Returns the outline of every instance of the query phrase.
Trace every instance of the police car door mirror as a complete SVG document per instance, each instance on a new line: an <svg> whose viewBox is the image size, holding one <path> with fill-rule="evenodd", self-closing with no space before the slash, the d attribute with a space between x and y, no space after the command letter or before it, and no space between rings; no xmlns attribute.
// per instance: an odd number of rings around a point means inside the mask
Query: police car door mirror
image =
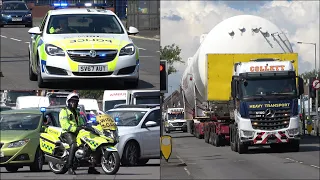
<svg viewBox="0 0 320 180"><path fill-rule="evenodd" d="M31 28L28 32L30 34L41 35L42 33L39 27L35 27Z"/></svg>
<svg viewBox="0 0 320 180"><path fill-rule="evenodd" d="M300 77L298 77L298 81L299 91L299 96L303 95L304 93L304 82L302 78Z"/></svg>
<svg viewBox="0 0 320 180"><path fill-rule="evenodd" d="M134 27L130 26L128 32L129 35L134 35L139 33L138 29Z"/></svg>
<svg viewBox="0 0 320 180"><path fill-rule="evenodd" d="M154 121L149 121L144 125L147 127L152 127L157 126L157 123Z"/></svg>

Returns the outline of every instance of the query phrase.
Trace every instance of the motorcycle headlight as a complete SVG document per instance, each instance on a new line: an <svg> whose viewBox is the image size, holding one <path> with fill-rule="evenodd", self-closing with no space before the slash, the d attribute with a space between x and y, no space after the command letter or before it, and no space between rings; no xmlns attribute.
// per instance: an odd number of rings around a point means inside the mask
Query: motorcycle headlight
<svg viewBox="0 0 320 180"><path fill-rule="evenodd" d="M8 146L8 148L15 148L23 146L29 142L31 140L29 139L22 139L24 140L14 141L16 142L11 142Z"/></svg>
<svg viewBox="0 0 320 180"><path fill-rule="evenodd" d="M65 52L60 48L56 46L50 44L46 44L45 46L45 50L48 55L53 56L65 56Z"/></svg>
<svg viewBox="0 0 320 180"><path fill-rule="evenodd" d="M120 50L119 56L129 55L133 55L135 52L135 46L133 44L129 44L127 45Z"/></svg>

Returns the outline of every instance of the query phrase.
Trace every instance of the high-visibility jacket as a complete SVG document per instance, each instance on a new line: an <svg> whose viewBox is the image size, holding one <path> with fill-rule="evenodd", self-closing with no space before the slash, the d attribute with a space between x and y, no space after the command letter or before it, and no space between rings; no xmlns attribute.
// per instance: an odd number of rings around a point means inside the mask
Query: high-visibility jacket
<svg viewBox="0 0 320 180"><path fill-rule="evenodd" d="M60 124L62 129L63 129L69 132L75 132L78 126L79 127L85 125L85 123L83 119L81 118L80 113L78 110L76 110L78 122L76 119L76 118L73 113L69 109L65 108L64 108L60 111L59 118Z"/></svg>

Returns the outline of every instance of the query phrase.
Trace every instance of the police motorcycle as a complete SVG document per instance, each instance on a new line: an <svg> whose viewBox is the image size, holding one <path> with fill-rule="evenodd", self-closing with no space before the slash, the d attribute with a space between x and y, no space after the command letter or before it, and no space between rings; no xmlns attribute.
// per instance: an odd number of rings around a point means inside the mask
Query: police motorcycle
<svg viewBox="0 0 320 180"><path fill-rule="evenodd" d="M79 167L87 167L89 163L93 161L93 158L100 158L100 164L104 172L109 175L113 175L117 173L120 167L120 157L115 145L119 142L118 129L115 122L110 116L106 115L100 115L96 117L98 123L90 123L88 124L80 130L76 138L77 146L77 151L76 149L73 165L74 171ZM65 174L68 170L66 167L70 147L64 140L62 136L65 131L58 127L43 125L43 129L40 135L40 145L41 149L44 153L50 169L53 173L58 174ZM45 108L40 108L42 113L46 112ZM43 118L44 124L48 124L46 118ZM98 153L94 155L94 153Z"/></svg>

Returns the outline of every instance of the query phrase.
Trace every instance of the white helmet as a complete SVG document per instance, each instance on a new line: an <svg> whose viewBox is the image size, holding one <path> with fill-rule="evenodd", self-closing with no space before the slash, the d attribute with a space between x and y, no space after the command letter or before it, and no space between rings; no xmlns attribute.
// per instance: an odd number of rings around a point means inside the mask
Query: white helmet
<svg viewBox="0 0 320 180"><path fill-rule="evenodd" d="M68 95L66 100L66 104L68 107L68 101L73 98L77 98L79 101L79 95L76 93L72 93Z"/></svg>

